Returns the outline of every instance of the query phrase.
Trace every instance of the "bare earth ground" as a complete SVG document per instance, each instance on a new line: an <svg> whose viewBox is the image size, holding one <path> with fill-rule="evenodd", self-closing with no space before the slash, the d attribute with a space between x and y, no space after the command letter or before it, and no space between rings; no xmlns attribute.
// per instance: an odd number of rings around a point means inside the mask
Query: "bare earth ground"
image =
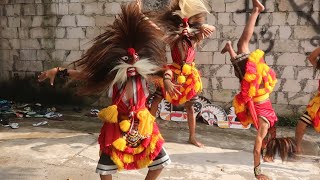
<svg viewBox="0 0 320 180"><path fill-rule="evenodd" d="M47 119L16 119L12 121L20 124L20 129L12 129L0 127L0 180L14 180L18 179L33 180L43 180L47 179L54 180L95 180L100 178L95 172L96 164L98 160L98 150L97 139L101 123L97 118L85 117L82 113L68 112L63 112L64 116L64 121L59 121L47 120L49 124L39 127L33 127L32 123ZM159 179L162 180L192 180L196 179L207 180L215 179L218 180L245 180L254 179L253 172L253 157L252 152L255 133L254 129L247 130L221 129L215 126L208 126L202 123L198 123L197 128L198 139L205 144L206 148L200 148L187 144L188 136L187 123L166 122L158 119L161 131L166 140L165 148L170 155L172 162L168 167L164 169ZM278 159L272 163L262 163L263 172L273 179L282 180L316 180L320 179L320 158L313 157L311 158L304 158L295 162L287 162L283 163ZM304 144L305 153L314 156L319 156L320 135L310 128L307 131ZM147 169L135 171L123 171L114 175L114 179L121 180L143 180L146 173ZM278 136L294 136L294 128L278 128Z"/></svg>

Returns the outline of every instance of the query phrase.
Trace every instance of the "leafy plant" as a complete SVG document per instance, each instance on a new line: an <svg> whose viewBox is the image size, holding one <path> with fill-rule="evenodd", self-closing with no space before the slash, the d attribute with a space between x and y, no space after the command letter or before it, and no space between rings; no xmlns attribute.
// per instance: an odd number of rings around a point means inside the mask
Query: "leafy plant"
<svg viewBox="0 0 320 180"><path fill-rule="evenodd" d="M291 115L293 116L278 116L278 120L277 125L279 126L294 127L296 126L297 122L300 117L301 116L295 115Z"/></svg>

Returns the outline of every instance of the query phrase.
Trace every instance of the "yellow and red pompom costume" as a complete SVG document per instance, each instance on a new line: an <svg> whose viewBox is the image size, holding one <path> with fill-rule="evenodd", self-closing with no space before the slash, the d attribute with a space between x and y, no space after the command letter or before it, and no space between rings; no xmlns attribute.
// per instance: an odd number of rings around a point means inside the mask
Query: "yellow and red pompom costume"
<svg viewBox="0 0 320 180"><path fill-rule="evenodd" d="M320 90L318 93L309 103L306 110L311 119L309 120L312 122L305 121L309 124L313 123L312 124L315 130L320 133ZM319 81L319 91L320 89L320 79Z"/></svg>
<svg viewBox="0 0 320 180"><path fill-rule="evenodd" d="M106 26L106 31L94 39L92 47L88 49L80 60L76 61L75 65L81 69L81 78L84 82L81 92L85 94L100 93L109 88L109 97L112 98L112 105L101 110L98 116L104 123L101 129L98 141L100 145L100 156L96 171L99 175L111 175L122 169L139 169L148 166L149 170L154 170L162 168L169 164L171 161L163 146L164 140L160 133L154 118L146 107L146 100L149 94L147 80L154 78L162 79L162 68L166 62L165 53L163 46L163 32L154 25L142 12L141 6L136 2L132 2L125 5L121 5L121 13L118 14L113 23Z"/></svg>
<svg viewBox="0 0 320 180"><path fill-rule="evenodd" d="M269 121L270 127L272 127L277 120L277 118L270 101L269 96L275 86L277 82L276 75L274 71L265 63L264 58L264 52L258 49L250 54L246 64L244 76L241 82L241 90L235 97L233 103L235 110L236 114L240 121L244 126L251 124L255 124L252 116L250 112L249 113L248 103L253 101L255 111L257 116L264 118Z"/></svg>
<svg viewBox="0 0 320 180"><path fill-rule="evenodd" d="M165 98L171 103L175 105L184 104L184 103L192 98L197 95L197 93L201 91L202 87L201 78L199 73L195 66L195 65L194 61L192 64L185 64L182 66L175 63L167 66L172 70L175 77L174 80L181 86L178 90L182 93L181 94L174 97L172 97L167 93Z"/></svg>
<svg viewBox="0 0 320 180"><path fill-rule="evenodd" d="M191 40L187 38L181 42L177 42L171 49L171 55L174 63L166 66L172 70L174 77L172 77L172 81L176 84L182 85L178 90L180 91L181 95L177 94L173 98L167 92L165 97L169 102L175 105L183 104L191 99L198 94L202 90L202 86L201 77L199 72L195 66L194 59L195 55L195 51L194 47L192 47L191 43L185 43ZM185 54L181 55L182 51L180 51L179 46L183 46L185 50Z"/></svg>
<svg viewBox="0 0 320 180"><path fill-rule="evenodd" d="M104 153L109 155L111 159L117 166L118 170L125 169L139 169L150 165L162 149L164 140L160 133L155 121L155 117L151 115L149 111L145 106L147 95L147 86L145 80L140 76L136 77L135 98L127 101L123 95L126 89L121 89L115 84L113 88L112 99L113 105L101 110L98 116L104 123L99 138L100 150Z"/></svg>

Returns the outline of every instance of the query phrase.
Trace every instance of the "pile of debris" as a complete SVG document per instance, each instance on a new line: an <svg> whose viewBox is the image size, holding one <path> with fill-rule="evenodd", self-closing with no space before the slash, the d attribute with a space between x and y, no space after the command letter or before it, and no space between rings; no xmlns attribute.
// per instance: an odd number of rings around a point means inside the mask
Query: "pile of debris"
<svg viewBox="0 0 320 180"><path fill-rule="evenodd" d="M42 106L40 103L30 104L23 104L15 103L11 101L0 99L0 124L5 127L10 127L14 129L19 128L19 124L17 123L10 123L10 118L16 117L21 118L38 118L57 119L63 116L61 115L63 114L56 112L56 107L50 107L50 108ZM38 126L42 125L47 124L47 121L43 121L38 123L33 124L33 126Z"/></svg>

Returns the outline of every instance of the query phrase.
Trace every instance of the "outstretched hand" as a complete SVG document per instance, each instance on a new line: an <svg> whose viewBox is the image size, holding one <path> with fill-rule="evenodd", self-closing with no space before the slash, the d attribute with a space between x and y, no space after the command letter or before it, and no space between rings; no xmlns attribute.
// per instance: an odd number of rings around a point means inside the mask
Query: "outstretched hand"
<svg viewBox="0 0 320 180"><path fill-rule="evenodd" d="M201 32L203 36L203 39L212 35L214 31L214 27L206 24L203 24L200 29Z"/></svg>
<svg viewBox="0 0 320 180"><path fill-rule="evenodd" d="M41 82L47 79L51 80L50 81L50 84L53 85L54 81L55 78L58 71L58 69L56 68L55 68L42 72L41 73L38 77L38 81Z"/></svg>
<svg viewBox="0 0 320 180"><path fill-rule="evenodd" d="M173 97L177 96L178 95L176 94L181 95L181 92L176 88L182 87L179 85L177 85L173 83L168 79L165 79L164 82L164 87L166 92L169 93L170 96Z"/></svg>

